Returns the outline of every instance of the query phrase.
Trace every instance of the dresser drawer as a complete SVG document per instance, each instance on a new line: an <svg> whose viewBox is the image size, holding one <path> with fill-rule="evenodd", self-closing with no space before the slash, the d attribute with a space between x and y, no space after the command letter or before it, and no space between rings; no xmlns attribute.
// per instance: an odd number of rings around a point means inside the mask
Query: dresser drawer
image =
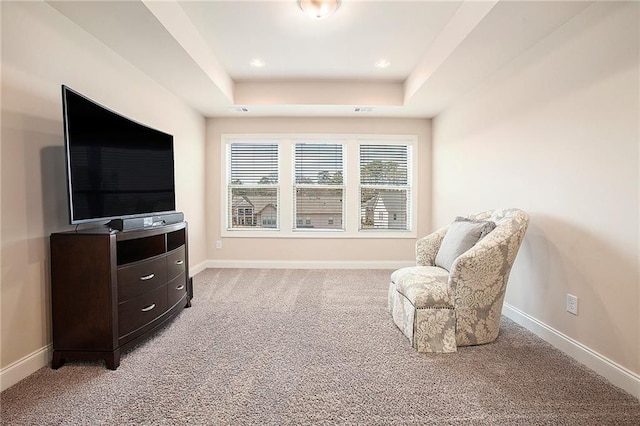
<svg viewBox="0 0 640 426"><path fill-rule="evenodd" d="M184 246L183 246L167 254L167 269L168 273L167 278L170 280L185 272L186 261L185 256L185 250Z"/></svg>
<svg viewBox="0 0 640 426"><path fill-rule="evenodd" d="M121 337L141 327L155 319L167 310L167 289L165 285L138 297L119 304L118 309L118 316L119 336Z"/></svg>
<svg viewBox="0 0 640 426"><path fill-rule="evenodd" d="M185 277L185 274L183 273L167 284L167 290L168 308L170 308L175 304L187 293L187 289Z"/></svg>
<svg viewBox="0 0 640 426"><path fill-rule="evenodd" d="M118 268L117 274L118 286L118 301L123 302L148 292L167 283L167 261L165 256L158 257Z"/></svg>

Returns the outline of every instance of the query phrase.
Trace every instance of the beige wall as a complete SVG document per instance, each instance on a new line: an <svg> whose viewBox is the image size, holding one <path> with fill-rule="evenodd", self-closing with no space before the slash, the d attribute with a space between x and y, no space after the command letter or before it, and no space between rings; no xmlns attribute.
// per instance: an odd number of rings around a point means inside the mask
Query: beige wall
<svg viewBox="0 0 640 426"><path fill-rule="evenodd" d="M596 3L436 118L433 125L434 187L433 201L435 226L447 223L456 215L501 206L516 206L530 212L531 224L513 270L506 297L506 302L636 373L640 373L639 212L639 41L638 2ZM573 316L565 311L567 292L579 296L579 316Z"/></svg>
<svg viewBox="0 0 640 426"><path fill-rule="evenodd" d="M205 232L204 181L205 120L171 94L74 25L45 3L2 3L2 32L1 231L1 336L0 367L5 367L47 346L51 340L49 262L48 237L50 233L69 229L66 198L60 85L65 84L125 115L174 135L176 165L177 207L184 212L190 223L190 253L191 267L206 259Z"/></svg>
<svg viewBox="0 0 640 426"><path fill-rule="evenodd" d="M358 119L336 118L266 118L260 119L238 118L215 118L207 120L208 259L215 261L284 261L289 262L308 261L362 262L385 261L413 261L415 239L316 239L256 238L221 238L221 134L273 133L290 134L294 133L379 134L392 134L417 135L419 147L418 170L418 185L420 193L418 198L417 229L418 235L425 235L429 230L431 211L430 195L431 181L431 121L424 119L390 119L364 118ZM222 241L222 250L215 249L216 240Z"/></svg>

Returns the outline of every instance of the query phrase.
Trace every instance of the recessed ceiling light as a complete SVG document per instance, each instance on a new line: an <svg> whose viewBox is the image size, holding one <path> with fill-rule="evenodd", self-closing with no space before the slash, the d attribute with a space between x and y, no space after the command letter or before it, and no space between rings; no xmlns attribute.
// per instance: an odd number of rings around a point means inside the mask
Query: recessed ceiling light
<svg viewBox="0 0 640 426"><path fill-rule="evenodd" d="M375 63L375 67L381 69L388 68L390 65L391 64L389 60L385 59L381 59Z"/></svg>
<svg viewBox="0 0 640 426"><path fill-rule="evenodd" d="M257 68L262 68L266 65L264 61L258 58L254 59L250 62L250 64L251 66Z"/></svg>

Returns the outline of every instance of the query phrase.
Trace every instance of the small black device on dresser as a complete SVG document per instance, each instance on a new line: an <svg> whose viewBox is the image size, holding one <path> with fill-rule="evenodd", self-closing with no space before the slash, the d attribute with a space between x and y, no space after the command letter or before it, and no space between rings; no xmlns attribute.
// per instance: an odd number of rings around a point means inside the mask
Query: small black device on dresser
<svg viewBox="0 0 640 426"><path fill-rule="evenodd" d="M107 224L110 228L121 231L127 231L135 229L158 226L169 224L178 223L184 221L184 216L182 212L173 212L149 217L136 217L121 219L113 219Z"/></svg>
<svg viewBox="0 0 640 426"><path fill-rule="evenodd" d="M188 276L188 243L187 222L125 232L115 231L106 227L51 234L51 272L53 328L53 355L52 368L57 369L68 359L80 358L89 359L104 359L109 370L119 367L121 352L142 340L180 313L183 308L190 306L190 280Z"/></svg>

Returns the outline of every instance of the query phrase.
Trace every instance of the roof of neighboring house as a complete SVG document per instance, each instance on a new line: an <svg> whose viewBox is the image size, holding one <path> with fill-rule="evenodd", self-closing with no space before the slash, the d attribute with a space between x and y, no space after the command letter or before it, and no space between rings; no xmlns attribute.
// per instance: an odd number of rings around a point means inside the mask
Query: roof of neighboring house
<svg viewBox="0 0 640 426"><path fill-rule="evenodd" d="M262 195L252 194L250 195L237 195L233 196L232 201L232 208L241 208L252 207L254 210L254 212L260 212L265 209L268 205L272 205L276 209L275 197L270 195Z"/></svg>
<svg viewBox="0 0 640 426"><path fill-rule="evenodd" d="M342 194L317 192L312 195L306 194L298 195L297 200L299 201L297 211L298 215L309 215L314 214L333 215L340 216L342 213ZM277 205L272 195L237 195L232 198L232 208L243 208L252 207L255 213L261 213L269 206L277 210Z"/></svg>
<svg viewBox="0 0 640 426"><path fill-rule="evenodd" d="M239 208L254 207L254 204L245 196L234 196L232 199L232 208Z"/></svg>
<svg viewBox="0 0 640 426"><path fill-rule="evenodd" d="M273 210L277 211L277 207L274 204L270 203L268 204L266 204L262 209L258 211L258 214L264 214L265 210L266 210L269 208L273 209Z"/></svg>
<svg viewBox="0 0 640 426"><path fill-rule="evenodd" d="M313 191L303 192L297 195L298 202L296 212L299 215L311 215L315 214L332 215L340 216L342 213L342 202L343 198L342 193L334 190L324 192L320 191ZM365 208L371 210L382 207L388 211L393 211L397 212L405 210L406 205L406 201L397 197L397 191L391 191L379 190L375 196L368 200L361 203L361 208ZM255 213L261 213L269 206L277 210L277 205L272 195L251 194L253 195L237 195L233 197L232 204L232 208L240 208L253 207Z"/></svg>
<svg viewBox="0 0 640 426"><path fill-rule="evenodd" d="M398 191L394 190L384 191L386 190L379 190L375 196L366 201L361 204L361 208L365 208L368 210L374 210L381 207L387 211L396 212L403 212L406 208L406 199L397 197Z"/></svg>

